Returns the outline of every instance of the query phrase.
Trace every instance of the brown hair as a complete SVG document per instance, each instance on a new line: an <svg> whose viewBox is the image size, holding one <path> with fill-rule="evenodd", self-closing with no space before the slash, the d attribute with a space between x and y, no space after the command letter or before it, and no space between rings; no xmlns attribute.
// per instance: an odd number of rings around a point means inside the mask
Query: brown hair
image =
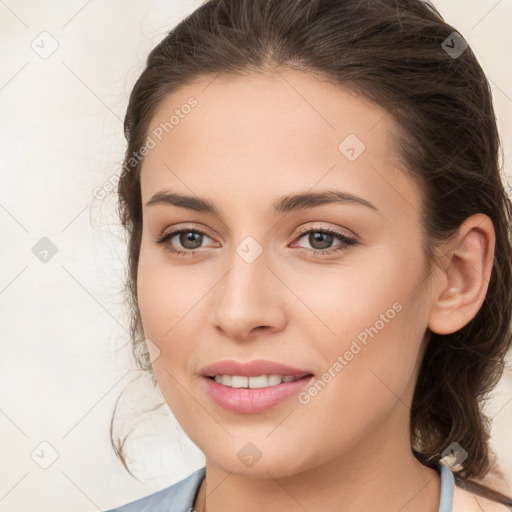
<svg viewBox="0 0 512 512"><path fill-rule="evenodd" d="M318 76L358 93L386 109L399 127L399 154L408 172L419 184L423 192L422 226L424 233L424 253L431 269L436 262L436 246L456 235L463 220L476 213L484 213L492 219L496 235L494 264L485 301L473 319L455 334L439 335L431 331L415 389L410 416L411 445L418 460L434 468L448 446L455 441L468 453L460 474L465 478L485 476L491 467L489 440L490 421L481 408L504 371L504 359L511 340L511 204L500 177L500 144L489 84L472 50L427 0L208 0L178 24L148 55L146 66L131 92L124 125L127 146L123 172L118 185L120 217L128 235L129 276L125 288L132 315L131 324L133 348L144 338L137 302L136 279L142 228L140 181L141 160L132 158L144 144L156 109L167 95L198 79L219 74L243 76L252 71L260 73L286 67ZM457 56L449 48L464 50Z"/></svg>

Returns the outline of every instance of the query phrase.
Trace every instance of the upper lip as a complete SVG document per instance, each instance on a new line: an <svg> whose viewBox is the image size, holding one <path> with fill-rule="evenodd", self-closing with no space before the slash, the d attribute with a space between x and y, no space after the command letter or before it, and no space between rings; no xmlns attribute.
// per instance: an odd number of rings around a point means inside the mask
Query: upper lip
<svg viewBox="0 0 512 512"><path fill-rule="evenodd" d="M240 362L233 360L222 360L206 366L201 371L202 375L209 377L213 377L217 375L231 375L252 377L272 374L284 376L292 376L299 378L313 374L309 370L305 370L300 368L296 368L276 362L265 360L255 360L247 362Z"/></svg>

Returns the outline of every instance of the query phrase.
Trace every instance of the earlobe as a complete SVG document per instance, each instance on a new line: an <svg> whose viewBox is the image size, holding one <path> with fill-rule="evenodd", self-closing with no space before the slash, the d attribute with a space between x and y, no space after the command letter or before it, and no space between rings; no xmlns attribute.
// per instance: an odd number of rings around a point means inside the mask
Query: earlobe
<svg viewBox="0 0 512 512"><path fill-rule="evenodd" d="M433 287L432 306L428 326L430 330L438 334L450 334L462 328L474 318L485 299L493 266L495 242L495 233L491 219L483 214L475 214L467 219L461 226L457 238L451 242L451 248L444 257L443 274L439 280L439 285Z"/></svg>

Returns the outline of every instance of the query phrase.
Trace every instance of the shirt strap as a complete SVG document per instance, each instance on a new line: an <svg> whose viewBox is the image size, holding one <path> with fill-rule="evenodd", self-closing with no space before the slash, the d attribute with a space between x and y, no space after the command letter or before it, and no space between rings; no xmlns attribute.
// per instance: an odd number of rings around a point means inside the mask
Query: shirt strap
<svg viewBox="0 0 512 512"><path fill-rule="evenodd" d="M455 487L454 478L453 474L449 466L440 460L439 459L438 463L441 479L440 500L438 512L453 512L453 508L454 488Z"/></svg>

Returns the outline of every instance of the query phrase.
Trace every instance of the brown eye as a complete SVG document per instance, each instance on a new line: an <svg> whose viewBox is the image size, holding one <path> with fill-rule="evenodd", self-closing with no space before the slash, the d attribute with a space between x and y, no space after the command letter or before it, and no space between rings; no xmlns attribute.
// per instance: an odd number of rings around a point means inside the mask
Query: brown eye
<svg viewBox="0 0 512 512"><path fill-rule="evenodd" d="M181 229L163 235L155 240L157 244L163 245L166 250L172 253L184 256L191 255L200 251L202 242L205 237L211 240L203 231L195 229Z"/></svg>
<svg viewBox="0 0 512 512"><path fill-rule="evenodd" d="M182 231L177 236L180 244L186 249L193 250L199 248L201 244L202 240L202 236L200 233L191 231Z"/></svg>
<svg viewBox="0 0 512 512"><path fill-rule="evenodd" d="M313 248L314 249L320 249L318 250L328 249L331 245L334 239L334 235L324 232L316 231L308 233L308 241Z"/></svg>
<svg viewBox="0 0 512 512"><path fill-rule="evenodd" d="M323 229L311 229L302 233L298 239L307 239L307 241L311 247L310 252L321 255L323 254L328 255L340 251L345 251L352 245L357 244L356 240L345 235L335 230L328 228ZM337 247L331 248L335 239L338 239L340 242ZM309 249L299 246L305 249Z"/></svg>

